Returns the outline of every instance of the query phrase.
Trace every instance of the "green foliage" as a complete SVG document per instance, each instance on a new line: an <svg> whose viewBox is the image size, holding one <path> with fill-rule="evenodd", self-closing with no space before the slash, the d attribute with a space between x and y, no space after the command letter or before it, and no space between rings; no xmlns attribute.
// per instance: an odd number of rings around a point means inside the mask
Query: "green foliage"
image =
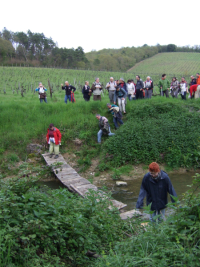
<svg viewBox="0 0 200 267"><path fill-rule="evenodd" d="M19 158L15 153L11 153L7 155L7 160L13 163L15 162L19 162Z"/></svg>
<svg viewBox="0 0 200 267"><path fill-rule="evenodd" d="M111 166L120 166L128 162L133 163L148 163L152 161L164 162L173 168L183 166L192 167L199 166L200 151L199 148L199 132L197 131L197 127L199 120L199 113L190 111L191 105L181 105L179 101L168 102L164 99L160 99L160 101L155 101L153 100L139 103L134 105L127 116L127 121L117 132L113 138L107 139L103 146L104 153L105 155L109 154L111 156L106 158L106 164L108 164L109 158Z"/></svg>
<svg viewBox="0 0 200 267"><path fill-rule="evenodd" d="M106 198L102 199L98 196L96 192L91 192L87 198L83 199L76 196L64 189L54 190L50 190L44 187L40 188L36 185L38 178L34 177L16 179L0 183L1 212L0 213L0 241L0 262L2 267L12 263L18 266L31 266L38 261L41 264L36 266L62 266L61 263L65 266L77 266L81 264L88 267L93 260L86 256L87 250L94 251L98 254L103 250L107 250L113 246L113 242L120 240L123 236L123 229L125 226L124 222L120 219L119 213L116 209L110 210L108 208L109 203ZM50 265L41 265L49 263Z"/></svg>
<svg viewBox="0 0 200 267"><path fill-rule="evenodd" d="M181 203L182 207L180 207L180 202L176 200L176 204L169 204L168 206L174 210L174 214L168 217L166 221L159 224L153 223L146 226L146 232L142 226L137 231L137 235L134 234L130 239L116 243L114 249L110 249L109 253L104 253L102 257L95 266L102 267L106 266L129 267L134 267L167 266L200 266L199 258L200 256L200 208L199 204L200 198L200 194L193 194L200 186L200 175L196 174L193 181L192 189L185 195L184 202Z"/></svg>

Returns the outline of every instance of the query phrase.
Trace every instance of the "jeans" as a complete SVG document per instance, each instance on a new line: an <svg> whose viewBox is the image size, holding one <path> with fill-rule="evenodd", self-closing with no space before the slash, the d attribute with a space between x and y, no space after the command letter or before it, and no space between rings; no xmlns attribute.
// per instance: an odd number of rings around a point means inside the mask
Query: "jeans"
<svg viewBox="0 0 200 267"><path fill-rule="evenodd" d="M155 211L154 212L154 213L150 215L150 221L152 222L156 222L156 220L152 219L157 215L162 215L158 218L158 222L162 222L160 221L164 220L165 216L165 209L161 209L163 210Z"/></svg>
<svg viewBox="0 0 200 267"><path fill-rule="evenodd" d="M119 128L118 123L119 122L121 124L123 124L123 121L121 119L114 117L113 118L113 123L114 121L115 128Z"/></svg>
<svg viewBox="0 0 200 267"><path fill-rule="evenodd" d="M45 98L40 98L40 102L41 104L44 100L45 103L47 103L47 99Z"/></svg>
<svg viewBox="0 0 200 267"><path fill-rule="evenodd" d="M58 155L59 153L59 145L55 145L55 143L50 142L49 150L50 154L52 154L54 150L55 155Z"/></svg>
<svg viewBox="0 0 200 267"><path fill-rule="evenodd" d="M103 133L104 132L100 129L98 133L97 134L97 142L100 143L101 143L101 138ZM112 136L116 134L115 133L111 133L110 127L109 126L109 131L108 136Z"/></svg>
<svg viewBox="0 0 200 267"><path fill-rule="evenodd" d="M67 100L68 98L71 103L71 95L65 95L65 102L67 105Z"/></svg>

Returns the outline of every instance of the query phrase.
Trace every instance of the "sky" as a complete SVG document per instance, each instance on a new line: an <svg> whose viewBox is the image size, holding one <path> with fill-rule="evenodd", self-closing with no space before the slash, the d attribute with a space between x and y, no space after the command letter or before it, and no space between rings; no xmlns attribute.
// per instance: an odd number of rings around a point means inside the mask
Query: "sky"
<svg viewBox="0 0 200 267"><path fill-rule="evenodd" d="M1 13L0 20L0 32L4 27L14 32L21 31L26 32L30 30L33 32L44 33L45 37L50 37L56 42L59 47L74 48L81 46L85 52L89 52L93 50L100 50L106 48L137 47L145 44L152 45L158 44L163 45L172 43L178 46L183 46L188 45L192 46L200 44L199 16L200 4L199 0L184 1L174 0L163 1L157 0L139 0L141 1L129 0L103 0L99 1L83 0L70 1L62 0L53 1L39 0L31 1L19 0L15 0L1 2L1 9L6 11Z"/></svg>

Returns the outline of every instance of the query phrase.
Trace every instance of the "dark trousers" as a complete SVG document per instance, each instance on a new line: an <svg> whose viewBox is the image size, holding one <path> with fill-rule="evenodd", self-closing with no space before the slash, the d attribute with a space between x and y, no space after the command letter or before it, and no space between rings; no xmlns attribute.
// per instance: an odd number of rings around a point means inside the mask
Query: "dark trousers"
<svg viewBox="0 0 200 267"><path fill-rule="evenodd" d="M168 89L166 90L161 92L161 96L162 96L166 95L164 96L169 97L169 90Z"/></svg>
<svg viewBox="0 0 200 267"><path fill-rule="evenodd" d="M181 92L181 96L183 100L186 100L186 93L185 91L183 95Z"/></svg>
<svg viewBox="0 0 200 267"><path fill-rule="evenodd" d="M119 128L118 123L119 121L120 124L124 124L123 123L122 119L121 119L114 117L113 116L113 120L115 127L115 128Z"/></svg>
<svg viewBox="0 0 200 267"><path fill-rule="evenodd" d="M143 90L137 89L136 90L136 99L142 99L143 97Z"/></svg>

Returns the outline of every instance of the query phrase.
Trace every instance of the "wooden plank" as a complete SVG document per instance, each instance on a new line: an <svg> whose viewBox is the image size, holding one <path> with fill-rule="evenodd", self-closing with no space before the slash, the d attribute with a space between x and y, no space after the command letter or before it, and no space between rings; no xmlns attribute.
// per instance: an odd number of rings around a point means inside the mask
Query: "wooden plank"
<svg viewBox="0 0 200 267"><path fill-rule="evenodd" d="M52 165L52 169L57 178L65 185L68 189L78 193L79 195L83 197L87 193L89 189L92 189L98 192L98 197L108 198L106 193L101 191L98 191L98 189L95 185L91 184L88 180L82 177L68 164L60 153L59 158L55 159L53 158L49 158L49 153L45 153L47 154L42 154L42 155L46 162L48 166ZM127 206L127 205L123 203L116 200L109 200L112 202L113 206L117 207L119 210ZM121 213L125 215L121 216L124 218L126 215L126 213ZM132 215L127 213L127 217ZM58 163L63 163L59 165L55 164ZM112 209L111 205L109 208Z"/></svg>
<svg viewBox="0 0 200 267"><path fill-rule="evenodd" d="M84 198L84 195L81 193L83 192L81 192L75 187L71 184L70 187L76 192Z"/></svg>
<svg viewBox="0 0 200 267"><path fill-rule="evenodd" d="M127 220L125 219L131 218L135 216L142 216L142 213L141 212L134 209L129 211L128 211L120 214L120 216L122 220Z"/></svg>

